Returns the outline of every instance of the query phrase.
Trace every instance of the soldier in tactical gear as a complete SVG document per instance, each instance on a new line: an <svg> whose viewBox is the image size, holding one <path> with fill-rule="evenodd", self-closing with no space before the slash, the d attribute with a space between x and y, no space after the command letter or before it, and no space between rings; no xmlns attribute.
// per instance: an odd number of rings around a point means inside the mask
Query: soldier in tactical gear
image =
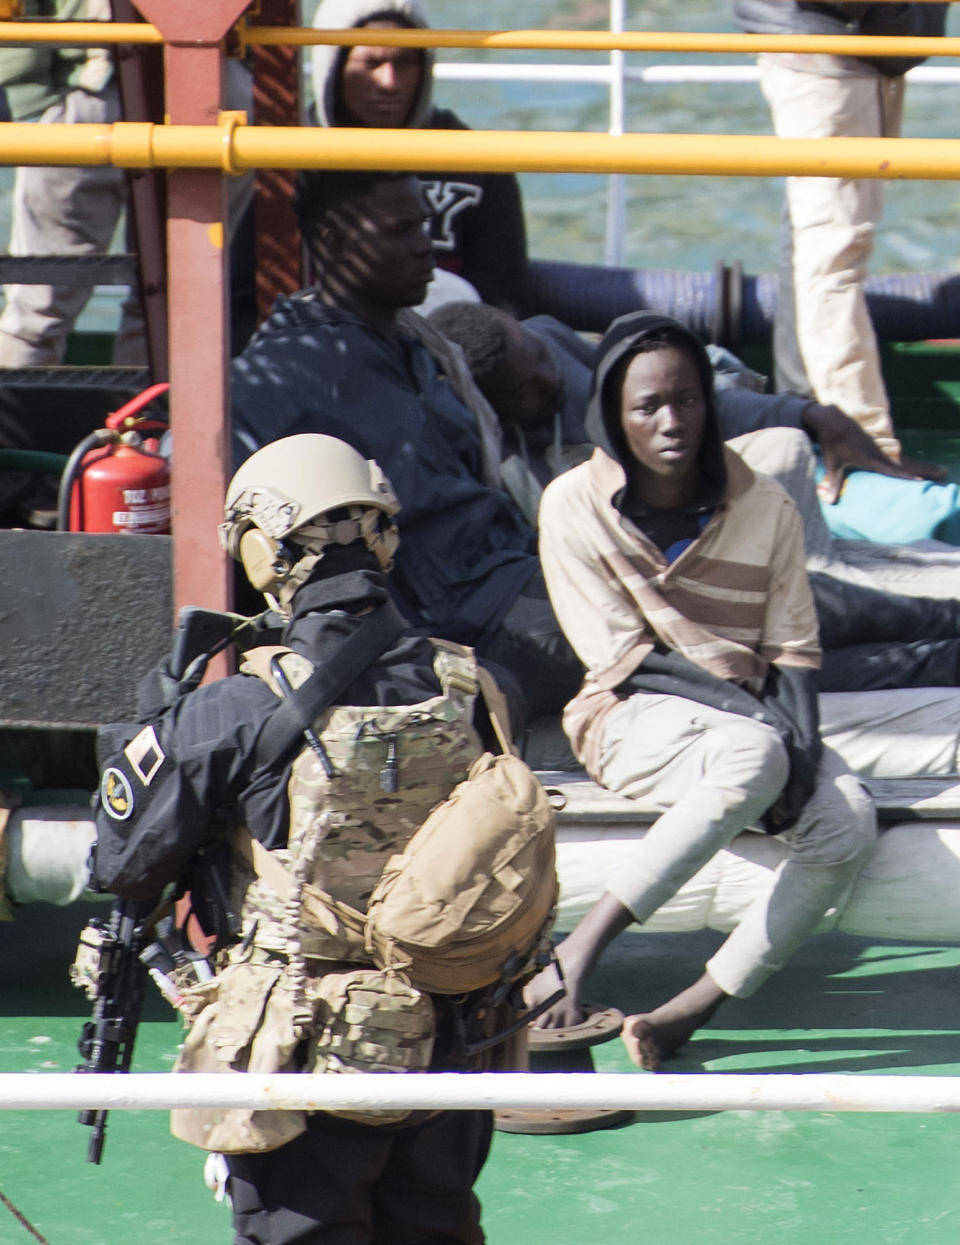
<svg viewBox="0 0 960 1245"><path fill-rule="evenodd" d="M96 886L130 898L150 898L181 876L188 861L219 836L231 847L230 908L239 914L238 940L219 955L215 980L184 991L193 1022L179 1064L180 1070L477 1070L478 1062L466 1052L476 999L424 994L373 968L326 926L306 920L302 895L332 895L362 910L388 856L401 850L433 805L451 792L483 749L472 722L477 675L470 652L431 641L407 627L392 603L385 573L396 547L396 499L376 465L336 438L307 433L270 444L240 468L228 490L220 540L284 619L283 649L253 649L238 675L195 689L117 741L104 763L94 868ZM484 1238L472 1186L487 1156L492 1124L490 1112L449 1111L361 1120L324 1113L176 1112L173 1132L211 1151L226 1152L236 1244L320 1241L346 1245L478 1245Z"/></svg>

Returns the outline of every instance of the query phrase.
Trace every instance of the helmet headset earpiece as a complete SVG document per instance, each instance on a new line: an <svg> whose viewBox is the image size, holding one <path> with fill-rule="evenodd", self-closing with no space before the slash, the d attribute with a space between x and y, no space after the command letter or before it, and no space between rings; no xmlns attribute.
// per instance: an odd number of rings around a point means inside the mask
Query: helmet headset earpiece
<svg viewBox="0 0 960 1245"><path fill-rule="evenodd" d="M251 526L240 535L238 553L249 582L258 591L273 595L287 577L292 567L295 556L288 547L273 540L255 527Z"/></svg>
<svg viewBox="0 0 960 1245"><path fill-rule="evenodd" d="M400 506L387 479L376 464L339 439L318 434L303 434L265 445L239 468L227 490L224 521L219 528L221 546L242 564L252 586L265 595L273 606L284 612L295 592L308 579L330 545L349 545L361 539L384 571L391 569L400 538L393 518Z"/></svg>
<svg viewBox="0 0 960 1245"><path fill-rule="evenodd" d="M364 512L361 521L361 527L367 547L376 557L381 568L385 572L391 571L399 542L399 532L395 522L382 513L371 509Z"/></svg>

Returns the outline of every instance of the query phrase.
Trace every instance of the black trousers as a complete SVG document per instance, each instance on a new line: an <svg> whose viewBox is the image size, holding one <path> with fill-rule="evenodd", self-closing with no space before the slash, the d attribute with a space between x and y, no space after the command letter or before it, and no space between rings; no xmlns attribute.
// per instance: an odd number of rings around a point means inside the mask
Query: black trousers
<svg viewBox="0 0 960 1245"><path fill-rule="evenodd" d="M848 582L819 572L809 575L819 621L823 660L818 686L820 691L853 691L928 686L957 686L960 680L960 605L954 600L905 596Z"/></svg>
<svg viewBox="0 0 960 1245"><path fill-rule="evenodd" d="M229 1155L229 1191L234 1216L235 1245L482 1245L485 1239L480 1224L480 1207L472 1187L486 1159L492 1134L493 1113L482 1111L447 1111L406 1127L383 1128L359 1125L321 1114L309 1117L307 1131L285 1146L262 1155Z"/></svg>
<svg viewBox="0 0 960 1245"><path fill-rule="evenodd" d="M549 599L542 573L538 570L514 601L492 634L482 639L476 646L478 654L504 667L515 679L526 701L527 720L532 721L546 714L559 713L580 689L584 671L580 662L560 628Z"/></svg>

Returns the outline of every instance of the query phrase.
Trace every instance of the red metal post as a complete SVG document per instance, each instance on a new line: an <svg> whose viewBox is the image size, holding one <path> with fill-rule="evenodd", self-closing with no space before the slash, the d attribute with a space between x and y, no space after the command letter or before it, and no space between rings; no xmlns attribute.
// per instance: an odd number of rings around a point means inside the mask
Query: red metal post
<svg viewBox="0 0 960 1245"><path fill-rule="evenodd" d="M256 174L255 205L257 318L259 322L266 318L276 298L283 293L292 293L302 286L300 233L293 207L293 197L296 175L293 170L259 169ZM254 78L254 124L293 127L302 124L300 113L300 59L297 47L255 46L251 50ZM260 0L259 12L250 18L251 25L292 26L297 22L297 0Z"/></svg>
<svg viewBox="0 0 960 1245"><path fill-rule="evenodd" d="M230 467L228 364L229 353L226 195L220 171L180 169L169 171L167 186L168 297L172 439L172 518L174 553L174 605L196 604L228 610L232 602L232 568L218 547L216 533ZM224 36L249 3L245 0L135 0L141 13L158 27L165 39L166 114L171 124L215 125L222 105Z"/></svg>

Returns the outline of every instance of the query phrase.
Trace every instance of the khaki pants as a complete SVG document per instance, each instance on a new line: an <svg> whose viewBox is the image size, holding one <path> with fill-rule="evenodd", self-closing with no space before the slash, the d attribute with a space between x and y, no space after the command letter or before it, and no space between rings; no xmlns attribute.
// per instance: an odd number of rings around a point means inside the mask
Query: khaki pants
<svg viewBox="0 0 960 1245"><path fill-rule="evenodd" d="M608 716L599 773L604 786L637 800L643 810L661 813L642 840L631 847L605 886L642 924L734 837L757 820L778 795L788 776L787 753L773 727L674 696L636 694ZM746 998L786 963L799 946L817 929L825 913L845 896L876 841L876 819L871 799L837 754L827 746L820 763L816 788L795 826L778 837L789 851L770 890L759 895L706 968L713 980L727 994Z"/></svg>
<svg viewBox="0 0 960 1245"><path fill-rule="evenodd" d="M900 447L893 431L876 342L863 288L875 230L883 211L883 182L870 179L791 177L786 182L787 209L792 246L792 289L797 345L813 393L820 404L834 404L862 425L884 451L897 458ZM762 88L770 106L776 135L786 138L865 137L896 136L900 131L904 90L904 77L889 78L858 62L823 56L788 57L768 53L758 58Z"/></svg>

